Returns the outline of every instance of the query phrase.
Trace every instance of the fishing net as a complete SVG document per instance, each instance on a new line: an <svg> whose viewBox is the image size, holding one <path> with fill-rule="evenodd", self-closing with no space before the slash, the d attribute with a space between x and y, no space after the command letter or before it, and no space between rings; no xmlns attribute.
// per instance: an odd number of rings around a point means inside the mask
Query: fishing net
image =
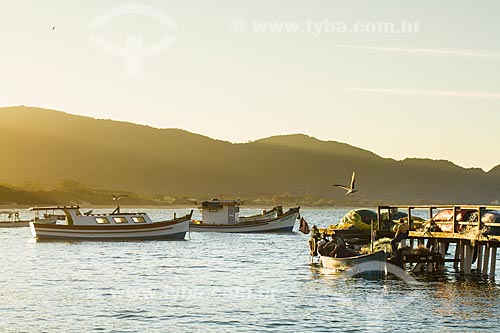
<svg viewBox="0 0 500 333"><path fill-rule="evenodd" d="M381 238L373 243L373 253L380 251L392 252L391 242L392 238ZM361 248L360 252L363 254L367 254L372 253L371 250L371 245L366 245Z"/></svg>
<svg viewBox="0 0 500 333"><path fill-rule="evenodd" d="M371 227L370 222L364 221L362 216L355 210L351 210L343 217L337 226L335 226L335 229L346 230L351 230L370 231ZM375 213L374 224L374 229L378 229L378 223L376 220L376 215ZM367 210L363 210L363 215L367 216L366 212Z"/></svg>

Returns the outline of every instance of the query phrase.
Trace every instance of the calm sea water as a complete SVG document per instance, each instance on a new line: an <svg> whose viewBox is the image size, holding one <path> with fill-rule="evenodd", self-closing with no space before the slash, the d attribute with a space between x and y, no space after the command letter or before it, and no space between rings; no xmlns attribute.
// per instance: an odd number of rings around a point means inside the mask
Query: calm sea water
<svg viewBox="0 0 500 333"><path fill-rule="evenodd" d="M285 234L239 234L191 233L189 241L107 242L34 242L28 228L0 229L0 332L90 332L95 331L118 332L256 332L323 332L335 330L347 332L364 331L450 331L498 330L500 326L500 285L482 280L457 278L450 267L444 276L433 278L416 277L418 284L409 284L398 279L372 280L360 278L345 279L330 271L310 266L307 245L308 236L299 233ZM349 209L303 209L302 214L310 223L325 226L340 219ZM188 213L187 209L169 210L139 209L149 213L153 219L170 218L175 210L179 214ZM242 209L242 214L255 213L259 210Z"/></svg>

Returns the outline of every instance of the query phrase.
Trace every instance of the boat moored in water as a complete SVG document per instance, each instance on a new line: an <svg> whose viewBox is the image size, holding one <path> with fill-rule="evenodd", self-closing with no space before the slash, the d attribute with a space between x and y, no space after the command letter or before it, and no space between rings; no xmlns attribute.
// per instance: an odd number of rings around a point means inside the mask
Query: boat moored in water
<svg viewBox="0 0 500 333"><path fill-rule="evenodd" d="M347 271L353 274L352 276L360 274L361 275L376 273L378 275L387 275L387 261L389 254L385 247L378 250L374 250L373 238L370 249L361 249L362 252L356 250L346 243L342 237L334 233L331 238L325 233L321 234L316 226L312 226L311 235L308 243L311 257L311 262L314 263L314 257L319 255L320 262L322 267L338 271Z"/></svg>
<svg viewBox="0 0 500 333"><path fill-rule="evenodd" d="M239 208L241 204L241 200L225 200L211 199L213 200L204 201L201 208L202 214L202 220L198 221L194 220L190 225L190 231L201 232L215 232L238 233L265 232L292 232L296 220L299 215L300 207L292 208L283 213L279 206L268 213L270 214L265 213L244 218L239 218Z"/></svg>
<svg viewBox="0 0 500 333"><path fill-rule="evenodd" d="M118 207L112 213L106 214L94 214L88 213L82 214L79 206L56 206L52 207L34 207L30 208L31 211L38 212L44 210L56 210L61 211L65 214L65 219L54 224L46 224L35 222L29 222L33 236L39 239L61 239L84 240L153 240L174 239L183 240L189 228L189 224L192 215L192 211L187 215L169 220L153 222L146 213L122 213Z"/></svg>
<svg viewBox="0 0 500 333"><path fill-rule="evenodd" d="M323 267L336 270L346 270L358 265L369 263L371 267L368 268L374 271L385 271L385 265L388 257L388 253L384 251L379 251L374 253L354 256L350 257L334 257L322 255L320 256L320 260Z"/></svg>
<svg viewBox="0 0 500 333"><path fill-rule="evenodd" d="M33 220L21 220L19 211L3 210L5 211L0 211L0 228L23 227L29 227L31 221L35 221L41 224L51 224L56 223L57 219L56 217L45 215L41 217L37 214Z"/></svg>
<svg viewBox="0 0 500 333"><path fill-rule="evenodd" d="M0 227L25 227L29 226L29 221L24 221L20 219L18 211L6 210L2 211L0 211Z"/></svg>

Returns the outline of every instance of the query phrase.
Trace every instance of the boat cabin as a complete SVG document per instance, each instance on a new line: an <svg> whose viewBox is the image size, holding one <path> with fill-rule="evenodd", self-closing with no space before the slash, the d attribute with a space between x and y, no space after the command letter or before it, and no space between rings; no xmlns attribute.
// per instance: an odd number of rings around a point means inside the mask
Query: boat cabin
<svg viewBox="0 0 500 333"><path fill-rule="evenodd" d="M29 210L35 212L35 221L39 220L39 211L63 211L65 216L63 223L69 225L115 225L138 224L142 224L153 223L146 213L123 213L116 209L113 213L93 214L91 210L83 214L80 210L80 206L52 206L48 207L33 207Z"/></svg>
<svg viewBox="0 0 500 333"><path fill-rule="evenodd" d="M202 218L203 224L236 224L240 223L239 216L239 208L241 204L241 200L225 200L211 199L213 200L204 201L201 208L202 214Z"/></svg>

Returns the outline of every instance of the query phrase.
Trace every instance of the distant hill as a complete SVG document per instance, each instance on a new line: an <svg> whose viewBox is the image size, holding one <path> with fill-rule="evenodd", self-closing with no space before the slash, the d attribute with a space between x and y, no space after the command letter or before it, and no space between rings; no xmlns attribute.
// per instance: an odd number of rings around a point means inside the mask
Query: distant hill
<svg viewBox="0 0 500 333"><path fill-rule="evenodd" d="M122 191L98 190L87 188L78 182L70 180L62 180L54 189L48 190L37 188L20 189L15 187L0 185L0 206L29 205L29 206L40 205L69 205L74 204L114 206L117 203L112 200L112 193L126 194L124 199L120 201L120 205L128 205L143 206L188 205L193 203L183 198L174 198L162 196L139 196L131 192Z"/></svg>
<svg viewBox="0 0 500 333"><path fill-rule="evenodd" d="M0 165L0 182L7 183L35 182L51 188L65 178L80 181L92 188L117 188L145 195L162 194L175 196L200 197L224 196L256 199L278 195L323 198L340 204L379 203L387 202L410 203L438 202L485 203L500 199L500 165L488 172L477 169L464 169L449 162L423 159L408 159L401 161L383 158L371 152L342 143L331 141L323 141L301 134L277 136L242 144L235 144L218 140L176 129L162 129L122 122L77 116L57 111L27 107L0 108L0 149L2 161ZM357 174L357 187L361 190L349 199L340 189L332 187L333 183L348 183L353 169Z"/></svg>

